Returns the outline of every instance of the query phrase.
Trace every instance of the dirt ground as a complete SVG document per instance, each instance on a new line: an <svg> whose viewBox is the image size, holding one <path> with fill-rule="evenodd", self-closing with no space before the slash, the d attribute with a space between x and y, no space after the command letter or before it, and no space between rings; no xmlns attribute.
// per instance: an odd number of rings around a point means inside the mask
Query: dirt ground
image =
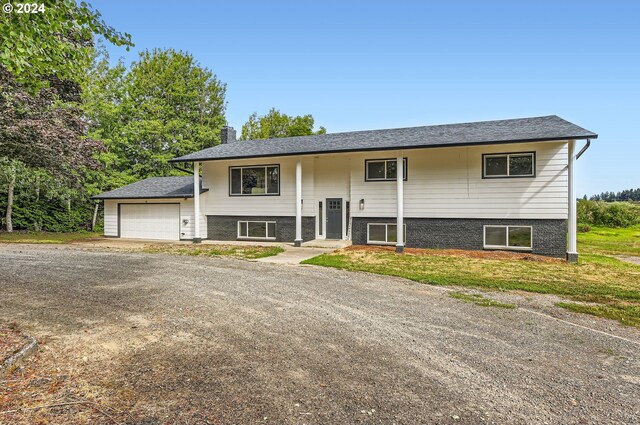
<svg viewBox="0 0 640 425"><path fill-rule="evenodd" d="M30 340L19 331L15 322L11 323L0 323L0 365L6 360L21 349Z"/></svg>
<svg viewBox="0 0 640 425"><path fill-rule="evenodd" d="M26 424L96 423L101 424L324 424L328 423L383 424L640 424L640 331L607 320L574 314L554 307L542 296L508 294L509 301L520 305L514 310L481 307L449 298L447 290L395 278L307 266L276 265L223 258L205 258L78 249L72 246L0 245L0 322L16 321L25 332L39 339L40 351L21 368L0 382L0 423Z"/></svg>

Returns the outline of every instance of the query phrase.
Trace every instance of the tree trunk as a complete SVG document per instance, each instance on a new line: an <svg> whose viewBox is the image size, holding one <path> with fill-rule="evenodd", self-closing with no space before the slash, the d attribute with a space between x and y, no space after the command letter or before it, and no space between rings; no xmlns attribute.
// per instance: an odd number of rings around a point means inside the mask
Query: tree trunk
<svg viewBox="0 0 640 425"><path fill-rule="evenodd" d="M12 217L12 210L14 199L14 193L16 178L16 174L15 169L10 170L12 173L9 178L8 189L7 201L6 216L6 228L7 232L13 232Z"/></svg>
<svg viewBox="0 0 640 425"><path fill-rule="evenodd" d="M39 201L40 199L40 177L38 174L36 177L35 187L36 201Z"/></svg>
<svg viewBox="0 0 640 425"><path fill-rule="evenodd" d="M67 199L67 210L70 211L71 211L71 197L70 195Z"/></svg>
<svg viewBox="0 0 640 425"><path fill-rule="evenodd" d="M95 204L93 216L92 221L91 230L94 231L95 231L96 224L97 220L99 207L99 203L97 201Z"/></svg>

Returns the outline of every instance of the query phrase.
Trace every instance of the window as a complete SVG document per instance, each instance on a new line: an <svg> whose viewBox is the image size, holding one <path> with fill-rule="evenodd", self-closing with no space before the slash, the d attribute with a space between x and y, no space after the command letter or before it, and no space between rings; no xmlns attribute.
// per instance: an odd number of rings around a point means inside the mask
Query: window
<svg viewBox="0 0 640 425"><path fill-rule="evenodd" d="M529 152L527 153L488 154L483 155L483 178L510 177L535 177L535 152Z"/></svg>
<svg viewBox="0 0 640 425"><path fill-rule="evenodd" d="M390 223L368 223L367 232L367 243L380 244L395 244L397 241L397 225ZM407 224L403 225L404 231L404 240L406 243L406 225Z"/></svg>
<svg viewBox="0 0 640 425"><path fill-rule="evenodd" d="M258 221L237 221L238 231L238 238L253 239L276 239L276 222Z"/></svg>
<svg viewBox="0 0 640 425"><path fill-rule="evenodd" d="M319 201L319 216L318 233L321 237L323 234L323 223L324 225L323 218L323 202L321 201Z"/></svg>
<svg viewBox="0 0 640 425"><path fill-rule="evenodd" d="M484 248L517 249L532 249L532 226L507 226L485 225L484 228Z"/></svg>
<svg viewBox="0 0 640 425"><path fill-rule="evenodd" d="M230 195L238 196L265 195L279 195L279 165L268 165L264 166L236 167L230 167Z"/></svg>
<svg viewBox="0 0 640 425"><path fill-rule="evenodd" d="M389 181L397 179L397 159L379 159L374 160L365 160L365 181ZM407 180L407 158L404 158L403 160L404 170L403 168L404 176L403 180Z"/></svg>

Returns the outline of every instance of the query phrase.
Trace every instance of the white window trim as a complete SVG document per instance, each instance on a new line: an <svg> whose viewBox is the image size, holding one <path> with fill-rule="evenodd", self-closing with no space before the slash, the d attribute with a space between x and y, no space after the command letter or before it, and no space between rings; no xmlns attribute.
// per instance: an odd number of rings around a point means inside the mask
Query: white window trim
<svg viewBox="0 0 640 425"><path fill-rule="evenodd" d="M269 164L265 165L239 166L233 166L229 167L229 196L280 196L280 190L281 180L280 165L278 164ZM265 193L247 193L249 194L242 193L242 174L244 169L250 169L253 168L264 168L265 172ZM278 177L277 192L269 193L268 190L268 168L273 168L271 167L276 167L278 172ZM234 170L239 168L240 172L241 183L240 188L240 193L233 193L233 189L232 170Z"/></svg>
<svg viewBox="0 0 640 425"><path fill-rule="evenodd" d="M483 154L483 160L482 169L483 177L488 179L493 178L518 177L536 177L536 157L535 152L521 152L517 153L515 152L513 153ZM516 157L520 156L530 156L532 159L532 174L524 174L510 175L510 159L512 155ZM486 172L486 164L487 158L494 158L496 157L506 157L507 161L507 173L498 175L488 175Z"/></svg>
<svg viewBox="0 0 640 425"><path fill-rule="evenodd" d="M397 178L386 178L387 170L387 162L397 162L397 158L386 158L382 159L365 159L365 181L396 181ZM369 177L368 170L368 163L374 163L377 162L384 162L385 177L381 178L377 178ZM408 180L407 176L408 172L408 164L406 156L403 160L403 180L406 181Z"/></svg>
<svg viewBox="0 0 640 425"><path fill-rule="evenodd" d="M385 239L388 240L388 230L389 226L398 225L395 223L380 223L372 222L367 224L367 244L386 245L396 245L396 242L379 241L370 239L370 225L376 225L385 226ZM406 245L406 224L403 224L404 234L404 241Z"/></svg>
<svg viewBox="0 0 640 425"><path fill-rule="evenodd" d="M483 225L483 247L486 249L514 250L519 251L531 251L533 248L533 227L524 225ZM516 247L508 245L509 241L509 227L522 227L529 228L531 236L530 239L530 247ZM486 228L506 228L506 241L507 245L486 245Z"/></svg>
<svg viewBox="0 0 640 425"><path fill-rule="evenodd" d="M237 221L237 239L250 240L275 240L276 236L272 237L268 237L268 225L271 224L277 225L275 221L271 221L249 220L242 221ZM265 237L256 237L248 235L248 223L266 223L265 230ZM240 231L241 224L245 224L247 227L247 236L241 236Z"/></svg>

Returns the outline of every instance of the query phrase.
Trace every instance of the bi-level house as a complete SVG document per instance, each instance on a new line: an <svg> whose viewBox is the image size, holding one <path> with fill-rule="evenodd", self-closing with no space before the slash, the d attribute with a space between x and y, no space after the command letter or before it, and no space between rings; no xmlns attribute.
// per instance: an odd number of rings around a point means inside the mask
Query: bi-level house
<svg viewBox="0 0 640 425"><path fill-rule="evenodd" d="M394 245L399 253L406 247L451 248L478 250L515 250L576 260L576 208L573 177L574 163L598 135L556 116L352 132L265 140L236 141L236 133L230 126L222 129L222 144L171 160L193 168L193 176L148 179L96 196L104 201L104 233L111 237L179 240L249 240L290 242L296 245L315 239L345 239L357 244ZM579 152L576 144L583 140L585 144Z"/></svg>

